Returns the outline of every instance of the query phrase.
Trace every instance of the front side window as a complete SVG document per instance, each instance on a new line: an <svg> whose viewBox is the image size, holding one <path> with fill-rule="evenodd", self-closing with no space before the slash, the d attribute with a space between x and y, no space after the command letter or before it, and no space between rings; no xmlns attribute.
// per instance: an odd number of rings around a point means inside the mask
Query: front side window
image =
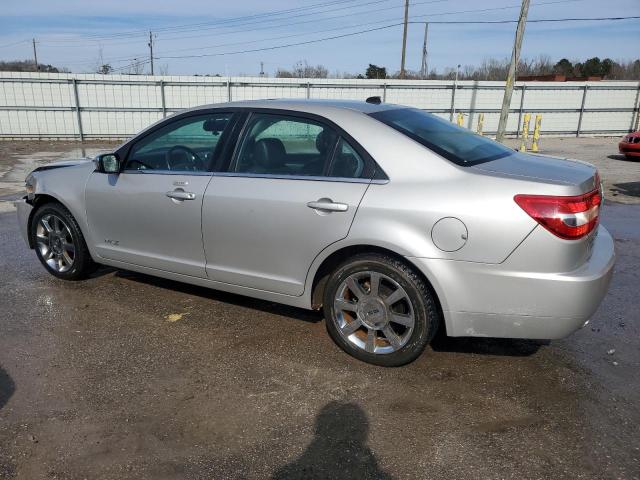
<svg viewBox="0 0 640 480"><path fill-rule="evenodd" d="M174 121L145 137L134 145L128 157L125 170L145 170L197 172L207 171L213 163L218 152L220 139L230 122L232 113L220 113L192 116Z"/></svg>
<svg viewBox="0 0 640 480"><path fill-rule="evenodd" d="M232 171L242 173L296 176L324 176L335 149L339 137L334 130L320 123L309 119L273 114L253 114L250 119L244 137L241 142Z"/></svg>
<svg viewBox="0 0 640 480"><path fill-rule="evenodd" d="M460 127L438 117L420 110L407 108L379 111L369 115L401 132L452 162L462 166L469 166L513 155L514 151L490 139L473 133L467 129Z"/></svg>

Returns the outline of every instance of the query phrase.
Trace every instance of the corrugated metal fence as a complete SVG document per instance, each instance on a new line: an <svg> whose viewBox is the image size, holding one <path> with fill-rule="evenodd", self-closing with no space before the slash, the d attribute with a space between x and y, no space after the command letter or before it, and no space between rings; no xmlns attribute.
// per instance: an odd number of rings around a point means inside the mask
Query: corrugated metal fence
<svg viewBox="0 0 640 480"><path fill-rule="evenodd" d="M484 133L493 134L497 127L504 86L503 82L442 81L250 78L246 77L148 76L81 74L51 74L0 72L0 138L108 139L129 137L148 125L163 117L192 106L238 100L273 98L329 98L362 100L370 96L380 96L386 102L413 106L452 119L457 112L464 113L464 125L475 130L478 113L484 113ZM515 87L507 129L511 135L516 135L524 113L543 114L542 133L548 135L618 135L638 128L640 93L640 82L609 81L605 82L518 82Z"/></svg>

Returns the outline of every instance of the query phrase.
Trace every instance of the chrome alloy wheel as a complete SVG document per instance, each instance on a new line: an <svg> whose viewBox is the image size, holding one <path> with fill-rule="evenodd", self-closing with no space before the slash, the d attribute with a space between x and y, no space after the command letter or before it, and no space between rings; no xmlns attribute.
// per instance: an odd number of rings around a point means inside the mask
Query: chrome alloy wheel
<svg viewBox="0 0 640 480"><path fill-rule="evenodd" d="M67 224L58 216L54 214L45 214L39 221L36 228L36 239L37 247L42 257L50 268L57 272L62 273L69 271L73 266L75 259L75 248L70 230Z"/></svg>
<svg viewBox="0 0 640 480"><path fill-rule="evenodd" d="M374 271L361 271L348 276L339 286L334 301L334 308L338 330L343 338L355 346L369 353L380 354L392 353L403 347L411 337L415 322L413 307L408 294L397 282L388 276Z"/></svg>

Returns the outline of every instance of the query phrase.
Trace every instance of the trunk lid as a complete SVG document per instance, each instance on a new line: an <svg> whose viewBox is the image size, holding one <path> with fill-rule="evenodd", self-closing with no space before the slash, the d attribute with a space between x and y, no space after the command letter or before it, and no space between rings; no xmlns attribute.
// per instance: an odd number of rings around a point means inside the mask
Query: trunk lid
<svg viewBox="0 0 640 480"><path fill-rule="evenodd" d="M599 187L596 175L597 171L595 167L585 162L543 155L518 152L513 155L483 163L470 167L486 174L516 178L535 182L558 185L566 187L564 195L575 195L589 192Z"/></svg>

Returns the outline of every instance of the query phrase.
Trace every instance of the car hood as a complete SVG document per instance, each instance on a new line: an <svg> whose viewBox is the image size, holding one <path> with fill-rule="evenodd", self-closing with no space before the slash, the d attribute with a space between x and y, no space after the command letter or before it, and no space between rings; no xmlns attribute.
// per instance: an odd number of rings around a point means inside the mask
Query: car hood
<svg viewBox="0 0 640 480"><path fill-rule="evenodd" d="M55 162L50 163L36 168L32 171L35 172L49 170L59 168L70 167L78 165L83 165L94 161L88 158L83 158L81 159L73 159Z"/></svg>
<svg viewBox="0 0 640 480"><path fill-rule="evenodd" d="M585 192L595 188L594 183L596 168L591 164L577 160L541 155L518 152L513 155L476 165L472 168L488 173L556 184L578 186Z"/></svg>

